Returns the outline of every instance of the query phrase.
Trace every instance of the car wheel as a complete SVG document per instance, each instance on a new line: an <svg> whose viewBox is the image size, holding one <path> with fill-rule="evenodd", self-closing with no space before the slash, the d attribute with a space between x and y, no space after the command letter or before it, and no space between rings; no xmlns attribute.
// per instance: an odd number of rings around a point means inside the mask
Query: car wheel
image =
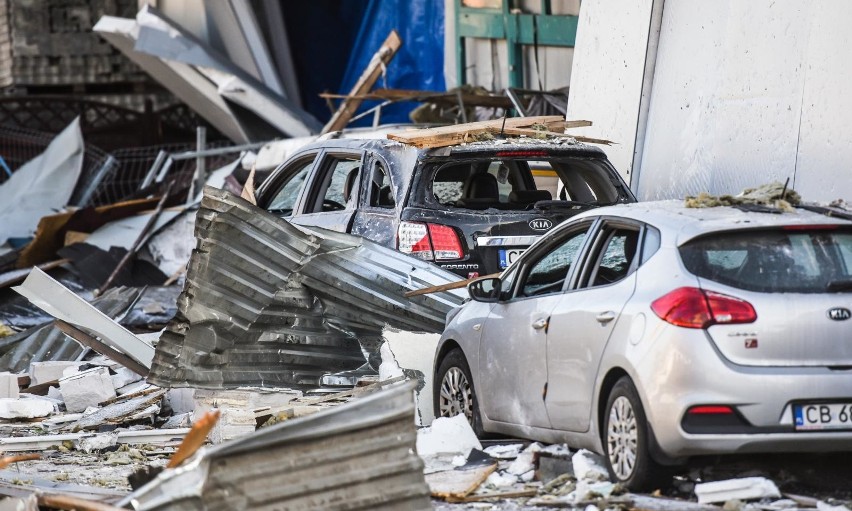
<svg viewBox="0 0 852 511"><path fill-rule="evenodd" d="M612 389L609 395L605 411L603 441L609 473L612 480L623 484L633 491L647 490L666 476L666 470L652 459L649 450L649 436L646 417L637 392L631 380L627 377L622 377Z"/></svg>
<svg viewBox="0 0 852 511"><path fill-rule="evenodd" d="M460 349L453 349L445 355L441 361L437 371L434 386L434 411L436 417L453 417L459 414L464 414L477 436L483 436L484 432L482 429L477 400L471 375L465 356Z"/></svg>

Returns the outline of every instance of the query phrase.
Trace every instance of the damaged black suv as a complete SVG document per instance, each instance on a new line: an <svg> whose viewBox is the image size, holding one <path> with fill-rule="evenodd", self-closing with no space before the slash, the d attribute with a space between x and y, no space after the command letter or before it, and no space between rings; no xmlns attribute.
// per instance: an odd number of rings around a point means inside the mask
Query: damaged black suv
<svg viewBox="0 0 852 511"><path fill-rule="evenodd" d="M541 140L525 139L494 140L432 149L420 149L391 140L324 140L304 147L277 168L257 190L258 205L295 223L352 233L436 264L465 278L495 273L506 267L540 236L560 222L588 208L636 201L633 195L600 149L564 139Z"/></svg>

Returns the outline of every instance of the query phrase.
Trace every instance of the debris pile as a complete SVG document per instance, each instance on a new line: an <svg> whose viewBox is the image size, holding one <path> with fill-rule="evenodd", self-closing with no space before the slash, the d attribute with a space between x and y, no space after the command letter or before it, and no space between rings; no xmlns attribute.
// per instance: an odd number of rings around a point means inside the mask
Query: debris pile
<svg viewBox="0 0 852 511"><path fill-rule="evenodd" d="M764 207L789 212L794 211L794 207L799 205L802 201L800 196L795 190L788 188L787 184L774 182L755 188L749 188L734 196L729 195L715 196L703 192L695 196L686 196L685 205L689 208L703 208L723 206L747 207L752 206Z"/></svg>

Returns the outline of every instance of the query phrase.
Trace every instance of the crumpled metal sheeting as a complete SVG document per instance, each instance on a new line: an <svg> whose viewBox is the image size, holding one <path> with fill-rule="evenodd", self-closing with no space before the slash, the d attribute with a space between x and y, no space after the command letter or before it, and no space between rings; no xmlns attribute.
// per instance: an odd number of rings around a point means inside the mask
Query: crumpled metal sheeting
<svg viewBox="0 0 852 511"><path fill-rule="evenodd" d="M354 236L324 230L299 227L266 212L229 192L207 187L197 216L196 233L198 244L190 260L185 289L178 301L179 314L161 337L148 381L163 386L190 385L209 389L254 384L316 386L323 373L354 369L365 363L357 339L378 339L385 324L404 330L441 332L447 311L462 302L464 290L405 298L405 291L456 281L458 277L437 267Z"/></svg>
<svg viewBox="0 0 852 511"><path fill-rule="evenodd" d="M85 348L55 327L52 322L12 335L0 340L0 370L14 372L27 371L31 362L76 360L84 353ZM139 299L145 288L116 287L111 289L91 302L97 309L112 318L122 318Z"/></svg>
<svg viewBox="0 0 852 511"><path fill-rule="evenodd" d="M415 454L416 434L414 423L413 381L393 386L328 410L263 429L252 435L202 451L185 466L163 472L156 479L128 497L121 505L130 504L135 510L266 509L315 510L431 510L428 487L423 476L423 461Z"/></svg>
<svg viewBox="0 0 852 511"><path fill-rule="evenodd" d="M364 363L364 358L357 344L345 334L329 327L323 318L319 302L296 282L289 282L293 269L301 266L308 256L319 249L319 242L291 225L226 192L207 188L196 221L195 231L198 244L190 260L184 290L178 300L178 314L160 338L148 381L162 386L187 385L208 388L253 384L315 386L324 372L354 369Z"/></svg>

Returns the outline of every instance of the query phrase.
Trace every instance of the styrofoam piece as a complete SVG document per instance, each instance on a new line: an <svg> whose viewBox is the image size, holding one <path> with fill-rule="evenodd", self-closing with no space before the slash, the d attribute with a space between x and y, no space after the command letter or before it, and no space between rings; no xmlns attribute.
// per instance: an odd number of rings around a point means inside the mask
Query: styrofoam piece
<svg viewBox="0 0 852 511"><path fill-rule="evenodd" d="M440 453L460 453L467 457L471 449L482 449L482 446L464 415L460 414L450 418L442 417L433 421L431 426L418 430L416 446L418 454L422 456Z"/></svg>
<svg viewBox="0 0 852 511"><path fill-rule="evenodd" d="M75 442L75 448L86 453L90 453L94 451L98 451L112 447L117 444L119 431L115 430L110 432L97 434L92 436L88 436L82 437Z"/></svg>
<svg viewBox="0 0 852 511"><path fill-rule="evenodd" d="M213 444L220 444L238 438L253 434L256 428L256 420L253 411L244 409L224 408L220 408L220 415L218 420L210 433L210 439Z"/></svg>
<svg viewBox="0 0 852 511"><path fill-rule="evenodd" d="M97 367L59 380L60 389L68 412L83 412L87 407L95 406L99 403L117 396L108 370L104 367Z"/></svg>
<svg viewBox="0 0 852 511"><path fill-rule="evenodd" d="M781 494L773 481L763 477L748 477L696 484L694 491L700 504L724 502L732 499L749 500L765 498L780 498Z"/></svg>
<svg viewBox="0 0 852 511"><path fill-rule="evenodd" d="M578 480L585 479L595 481L604 481L609 480L609 476L605 461L602 456L596 454L583 448L572 456L572 463L575 475Z"/></svg>
<svg viewBox="0 0 852 511"><path fill-rule="evenodd" d="M30 385L36 385L60 379L64 376L64 370L70 367L77 368L83 363L71 361L43 361L39 362L31 362L29 369L29 373L31 381Z"/></svg>
<svg viewBox="0 0 852 511"><path fill-rule="evenodd" d="M19 395L18 376L8 372L2 372L0 375L0 398L6 398L17 399Z"/></svg>
<svg viewBox="0 0 852 511"><path fill-rule="evenodd" d="M30 419L50 416L54 411L54 407L53 403L47 400L39 399L20 399L2 398L0 401L0 418L12 420L17 419Z"/></svg>
<svg viewBox="0 0 852 511"><path fill-rule="evenodd" d="M523 444L509 444L505 445L493 445L484 449L484 452L493 458L500 459L513 459L517 457L523 449Z"/></svg>

